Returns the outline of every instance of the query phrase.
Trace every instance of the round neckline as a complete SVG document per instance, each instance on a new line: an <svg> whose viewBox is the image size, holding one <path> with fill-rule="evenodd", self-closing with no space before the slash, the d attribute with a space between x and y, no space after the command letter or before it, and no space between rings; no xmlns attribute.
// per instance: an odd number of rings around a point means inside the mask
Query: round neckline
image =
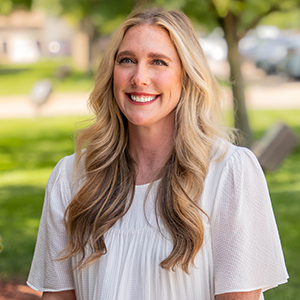
<svg viewBox="0 0 300 300"><path fill-rule="evenodd" d="M142 184L138 185L135 185L136 188L140 188L147 187L149 186L151 182L149 183Z"/></svg>
<svg viewBox="0 0 300 300"><path fill-rule="evenodd" d="M149 187L149 185L153 182L151 182L147 183L138 185L135 185L135 188L142 188ZM153 185L157 184L161 179L157 179L159 180L155 180L153 183Z"/></svg>

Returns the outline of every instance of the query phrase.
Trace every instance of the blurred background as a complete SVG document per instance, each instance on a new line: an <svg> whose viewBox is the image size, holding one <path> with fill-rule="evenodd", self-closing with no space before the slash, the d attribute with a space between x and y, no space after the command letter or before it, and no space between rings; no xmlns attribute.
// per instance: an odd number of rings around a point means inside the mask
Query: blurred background
<svg viewBox="0 0 300 300"><path fill-rule="evenodd" d="M90 124L87 120L91 114L87 107L86 102L93 87L93 79L102 55L113 31L118 27L135 5L148 3L184 11L192 20L210 65L222 88L225 119L228 126L235 127L240 131L240 144L254 150L265 172L290 276L289 283L265 293L265 299L280 299L291 300L300 299L300 274L298 270L300 263L300 147L298 142L300 134L300 2L296 0L279 1L275 0L160 0L154 1L114 0L106 1L96 0L0 0L0 299L39 299L39 294L24 286L32 258L43 201L45 185L52 169L61 157L74 153L74 132Z"/></svg>

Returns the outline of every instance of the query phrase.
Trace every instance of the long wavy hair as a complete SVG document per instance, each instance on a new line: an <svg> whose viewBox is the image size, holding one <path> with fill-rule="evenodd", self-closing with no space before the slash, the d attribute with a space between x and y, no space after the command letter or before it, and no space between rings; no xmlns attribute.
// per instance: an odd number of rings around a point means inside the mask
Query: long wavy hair
<svg viewBox="0 0 300 300"><path fill-rule="evenodd" d="M107 252L104 235L121 218L126 214L132 202L135 188L135 179L134 162L128 150L128 134L127 121L118 106L113 93L113 74L116 54L128 29L136 25L160 26L167 31L181 61L183 72L181 97L176 108L174 146L165 164L155 179L160 178L156 196L156 216L160 218L173 239L173 250L160 264L162 268L169 270L179 266L187 273L189 266L194 260L203 243L204 235L204 227L202 219L206 217L199 204L212 153L213 146L217 139L227 138L219 119L220 105L219 87L210 70L201 47L189 19L181 11L170 11L160 8L150 8L134 10L114 34L99 67L96 77L94 89L89 97L89 104L94 113L95 119L93 124L79 133L76 146L76 171L84 175L81 179L83 183L74 196L65 214L66 226L70 239L64 258L81 255L81 259L76 267L81 270L93 263ZM79 169L83 160L84 168Z"/></svg>

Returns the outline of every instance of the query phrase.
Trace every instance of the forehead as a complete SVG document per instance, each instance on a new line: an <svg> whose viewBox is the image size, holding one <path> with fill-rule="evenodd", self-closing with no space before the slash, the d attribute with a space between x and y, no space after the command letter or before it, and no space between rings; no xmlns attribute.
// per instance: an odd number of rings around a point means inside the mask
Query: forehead
<svg viewBox="0 0 300 300"><path fill-rule="evenodd" d="M123 40L119 48L119 52L125 50L146 52L151 51L169 53L169 55L177 55L177 51L174 46L170 38L169 34L167 30L159 26L155 25L135 25L128 30L124 36Z"/></svg>

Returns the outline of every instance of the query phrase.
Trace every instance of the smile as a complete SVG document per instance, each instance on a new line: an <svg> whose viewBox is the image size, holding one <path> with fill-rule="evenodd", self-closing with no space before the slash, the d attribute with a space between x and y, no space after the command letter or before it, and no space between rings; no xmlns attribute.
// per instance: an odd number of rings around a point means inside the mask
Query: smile
<svg viewBox="0 0 300 300"><path fill-rule="evenodd" d="M154 100L158 97L158 95L152 96L139 96L131 94L127 94L130 99L135 102L141 103L145 103L150 102Z"/></svg>

